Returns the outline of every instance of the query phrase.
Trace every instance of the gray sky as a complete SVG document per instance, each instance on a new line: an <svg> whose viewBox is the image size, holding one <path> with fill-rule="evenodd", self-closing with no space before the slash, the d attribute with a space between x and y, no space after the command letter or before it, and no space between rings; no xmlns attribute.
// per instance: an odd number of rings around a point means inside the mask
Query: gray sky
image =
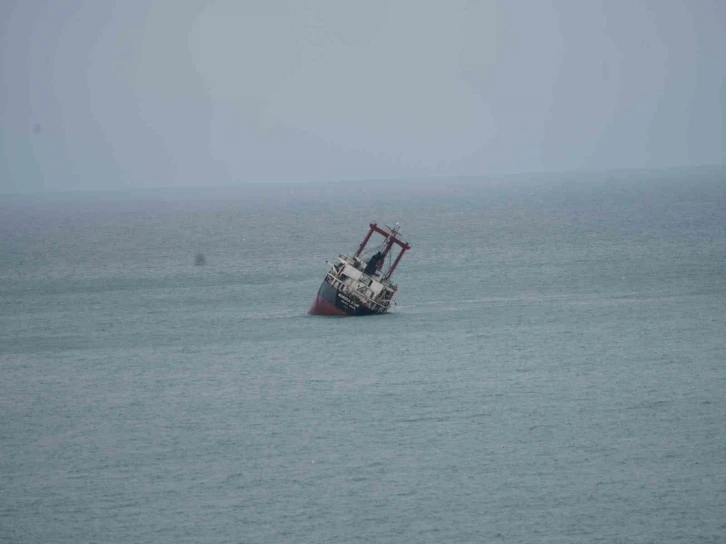
<svg viewBox="0 0 726 544"><path fill-rule="evenodd" d="M59 189L227 185L245 181L287 181L470 175L558 170L652 167L724 163L726 144L726 3L721 0L375 0L361 1L127 0L5 0L0 3L2 82L0 90L0 193Z"/></svg>

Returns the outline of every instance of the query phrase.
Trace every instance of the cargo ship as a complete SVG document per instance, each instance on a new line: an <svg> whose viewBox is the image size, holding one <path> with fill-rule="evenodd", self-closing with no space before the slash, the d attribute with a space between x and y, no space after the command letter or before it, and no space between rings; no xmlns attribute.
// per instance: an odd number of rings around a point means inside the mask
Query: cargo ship
<svg viewBox="0 0 726 544"><path fill-rule="evenodd" d="M410 245L400 239L400 230L398 224L394 227L380 227L374 222L369 224L369 230L355 254L351 257L342 254L338 256L337 262L327 263L330 267L308 312L313 315L342 316L359 316L385 313L391 306L398 287L391 282L391 277L398 265L404 253L410 249ZM383 241L373 255L364 260L361 256L374 233L383 236ZM395 245L399 251L394 261L391 251Z"/></svg>

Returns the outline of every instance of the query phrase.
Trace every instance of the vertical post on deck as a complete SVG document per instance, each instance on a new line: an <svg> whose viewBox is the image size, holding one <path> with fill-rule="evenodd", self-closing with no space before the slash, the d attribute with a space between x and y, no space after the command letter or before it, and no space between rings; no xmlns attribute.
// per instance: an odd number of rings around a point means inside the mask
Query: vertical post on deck
<svg viewBox="0 0 726 544"><path fill-rule="evenodd" d="M359 257L369 240L377 226L375 222L370 224L370 229L368 233L359 247L356 253L355 252L355 257Z"/></svg>

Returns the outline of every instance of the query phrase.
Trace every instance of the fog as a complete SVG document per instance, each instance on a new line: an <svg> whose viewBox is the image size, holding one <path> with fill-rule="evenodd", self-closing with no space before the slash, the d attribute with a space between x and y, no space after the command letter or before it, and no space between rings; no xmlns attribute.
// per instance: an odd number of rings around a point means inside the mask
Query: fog
<svg viewBox="0 0 726 544"><path fill-rule="evenodd" d="M6 0L0 4L2 83L1 89L0 194L77 189L126 190L130 188L232 186L246 183L480 176L532 172L594 170L723 164L726 145L726 3L715 0L678 1L674 0L432 1L214 1L161 0L146 2Z"/></svg>

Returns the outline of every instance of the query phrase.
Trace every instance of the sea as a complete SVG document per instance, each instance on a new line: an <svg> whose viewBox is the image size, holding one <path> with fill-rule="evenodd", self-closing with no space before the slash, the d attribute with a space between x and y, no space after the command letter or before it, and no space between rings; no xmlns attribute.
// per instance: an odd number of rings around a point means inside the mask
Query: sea
<svg viewBox="0 0 726 544"><path fill-rule="evenodd" d="M0 543L465 543L726 543L726 168L705 168L327 183L243 184L225 187L64 192L0 196ZM387 315L355 318L318 317L306 314L331 260L356 250L371 222L399 226L412 247L396 270L397 304Z"/></svg>

